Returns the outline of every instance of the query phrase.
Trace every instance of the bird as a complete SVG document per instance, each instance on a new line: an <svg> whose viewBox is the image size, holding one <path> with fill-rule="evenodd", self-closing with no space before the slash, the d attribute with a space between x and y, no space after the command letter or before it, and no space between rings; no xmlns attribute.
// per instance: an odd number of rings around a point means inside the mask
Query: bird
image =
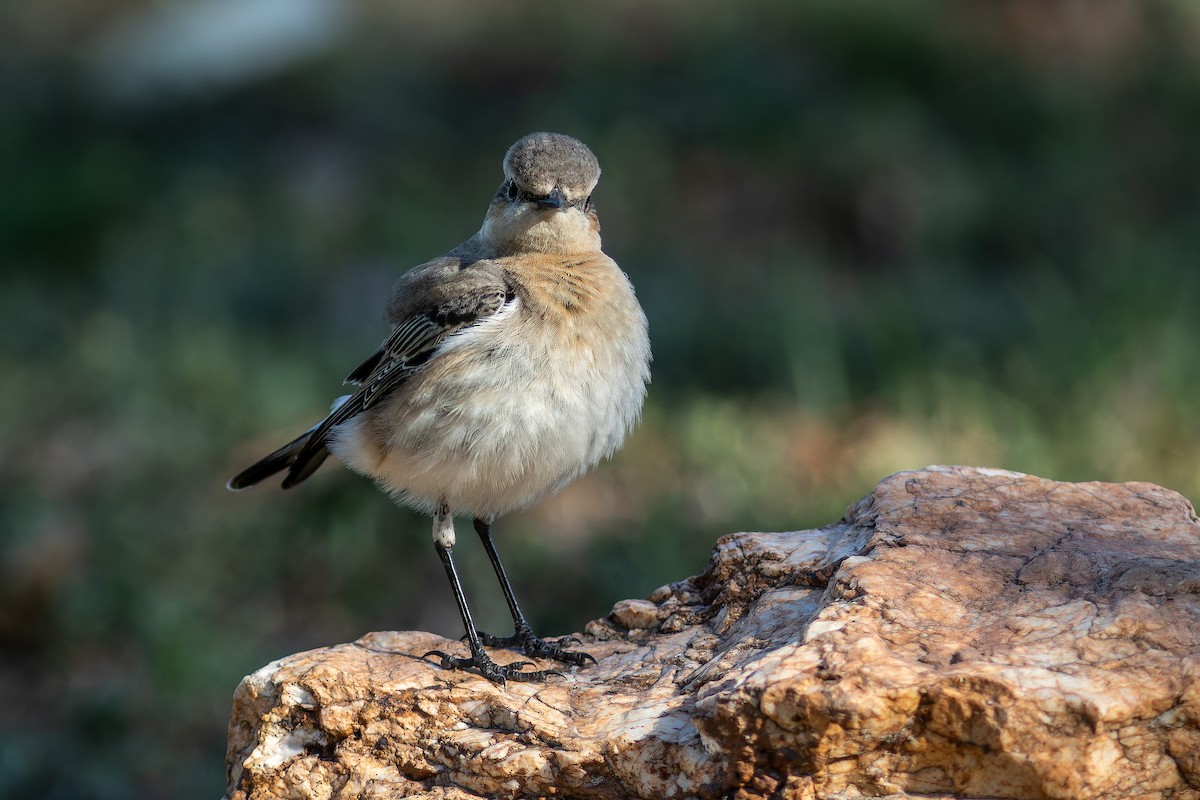
<svg viewBox="0 0 1200 800"><path fill-rule="evenodd" d="M331 454L351 470L373 479L395 502L433 516L433 546L444 568L462 620L469 656L458 658L438 649L424 654L445 669L474 671L493 682L544 680L560 671L527 669L533 662L496 663L484 648L507 648L580 668L596 661L589 653L566 649L581 642L572 636L550 641L534 634L519 605L493 541L492 526L498 516L528 507L556 492L617 451L638 422L651 378L652 357L647 320L628 275L602 250L599 221L592 195L601 173L597 158L583 142L562 133L535 132L518 139L502 158L503 180L490 202L479 231L448 252L404 273L395 283L383 317L393 327L379 347L345 378L355 391L336 400L324 420L230 479L228 489L243 490L281 472L285 490L309 478ZM512 636L496 637L477 630L454 563L455 515L470 515L502 589L515 628Z"/></svg>

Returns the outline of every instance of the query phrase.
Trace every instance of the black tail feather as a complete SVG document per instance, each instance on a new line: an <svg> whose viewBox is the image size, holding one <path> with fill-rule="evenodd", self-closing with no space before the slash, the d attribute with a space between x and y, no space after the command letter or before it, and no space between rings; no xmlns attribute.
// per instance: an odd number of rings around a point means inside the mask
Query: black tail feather
<svg viewBox="0 0 1200 800"><path fill-rule="evenodd" d="M290 471L282 485L286 489L306 479L318 468L328 455L328 450L322 446L305 455L303 464L298 462L298 458L308 443L313 431L309 431L261 459L231 479L227 484L227 489L238 490L248 488L285 469Z"/></svg>
<svg viewBox="0 0 1200 800"><path fill-rule="evenodd" d="M319 468L329 454L328 450L324 445L314 450L300 453L292 464L288 474L282 483L283 489L288 489L305 480Z"/></svg>

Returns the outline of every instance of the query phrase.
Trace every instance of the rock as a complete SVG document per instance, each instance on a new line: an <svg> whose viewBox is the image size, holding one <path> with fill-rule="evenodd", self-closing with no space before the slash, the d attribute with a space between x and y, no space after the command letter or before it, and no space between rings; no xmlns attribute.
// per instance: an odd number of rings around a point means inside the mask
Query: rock
<svg viewBox="0 0 1200 800"><path fill-rule="evenodd" d="M890 476L836 524L816 531L734 534L719 540L705 573L656 590L648 600L622 601L610 618L587 625L584 648L600 662L543 684L496 686L473 674L448 672L420 658L429 649L463 647L426 633L383 633L282 659L245 678L235 694L228 749L229 799L442 797L446 800L503 797L624 798L819 798L877 796L1048 798L1200 798L1200 526L1191 505L1178 494L1150 484L1061 483L999 470L940 467Z"/></svg>

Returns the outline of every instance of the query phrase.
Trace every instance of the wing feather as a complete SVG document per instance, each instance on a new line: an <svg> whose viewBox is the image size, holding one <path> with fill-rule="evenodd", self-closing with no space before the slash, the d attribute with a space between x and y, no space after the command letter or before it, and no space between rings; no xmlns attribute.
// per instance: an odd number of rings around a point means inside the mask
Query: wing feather
<svg viewBox="0 0 1200 800"><path fill-rule="evenodd" d="M448 336L498 312L513 297L505 285L473 286L468 291L448 297L435 306L426 308L399 323L377 351L348 376L347 381L359 383L359 388L314 429L289 466L283 487L288 488L305 479L314 469L308 468L309 463L327 452L326 442L331 431L384 399L410 376L427 364Z"/></svg>
<svg viewBox="0 0 1200 800"><path fill-rule="evenodd" d="M312 475L328 455L327 441L332 430L383 400L407 379L434 358L447 337L499 312L514 297L502 270L495 262L470 256L471 248L465 245L449 254L408 271L397 283L387 309L387 318L395 324L391 333L372 354L348 375L345 382L358 385L357 390L335 406L327 417L304 434L251 466L230 481L230 488L244 489L278 472L287 471L282 487L289 488Z"/></svg>

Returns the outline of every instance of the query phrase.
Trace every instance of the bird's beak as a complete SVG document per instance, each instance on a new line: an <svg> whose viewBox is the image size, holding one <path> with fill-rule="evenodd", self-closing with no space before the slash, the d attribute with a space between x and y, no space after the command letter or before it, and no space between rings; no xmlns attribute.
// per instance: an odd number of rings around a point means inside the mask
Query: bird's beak
<svg viewBox="0 0 1200 800"><path fill-rule="evenodd" d="M555 186L551 191L547 197L537 200L537 205L539 209L561 209L566 203L566 198L560 187Z"/></svg>

